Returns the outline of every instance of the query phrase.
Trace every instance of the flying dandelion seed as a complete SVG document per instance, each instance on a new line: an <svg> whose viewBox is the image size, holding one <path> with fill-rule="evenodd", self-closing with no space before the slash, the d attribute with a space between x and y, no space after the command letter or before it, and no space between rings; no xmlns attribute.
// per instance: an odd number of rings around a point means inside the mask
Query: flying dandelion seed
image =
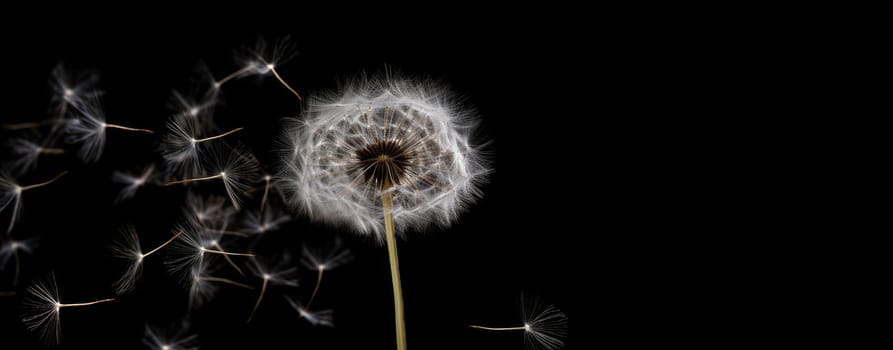
<svg viewBox="0 0 893 350"><path fill-rule="evenodd" d="M219 196L201 196L191 191L188 192L186 201L187 205L186 209L188 217L196 220L204 226L215 226L228 219L233 213L233 208L226 206L226 199Z"/></svg>
<svg viewBox="0 0 893 350"><path fill-rule="evenodd" d="M197 271L200 272L206 270L206 254L210 254L228 256L226 255L249 257L254 256L254 254L248 253L239 253L229 252L222 249L219 243L219 237L215 235L210 235L208 231L200 227L199 224L191 220L187 221L178 225L175 231L184 233L175 242L171 244L169 258L165 262L172 274L177 275L182 275L185 283L192 283Z"/></svg>
<svg viewBox="0 0 893 350"><path fill-rule="evenodd" d="M523 325L510 327L490 327L474 325L468 326L472 328L491 331L524 331L524 348L530 350L556 350L562 348L565 344L564 340L567 336L567 316L554 306L543 304L538 298L527 298L526 300L522 294L522 315Z"/></svg>
<svg viewBox="0 0 893 350"><path fill-rule="evenodd" d="M282 213L278 208L272 207L268 207L264 213L258 212L249 214L245 219L245 225L250 232L256 234L261 235L278 229L280 225L284 224L291 220L290 216Z"/></svg>
<svg viewBox="0 0 893 350"><path fill-rule="evenodd" d="M20 254L32 254L37 244L37 239L19 240L11 239L0 244L0 271L4 270L11 257L14 264L14 274L12 286L17 287L21 270Z"/></svg>
<svg viewBox="0 0 893 350"><path fill-rule="evenodd" d="M306 307L310 307L315 299L322 281L323 276L326 271L332 270L342 265L349 263L353 258L350 250L342 247L342 243L340 238L337 237L327 246L319 248L313 248L306 246L303 247L302 264L309 269L317 271L317 280Z"/></svg>
<svg viewBox="0 0 893 350"><path fill-rule="evenodd" d="M203 261L200 265L194 268L189 272L188 277L184 279L188 288L190 297L189 302L189 308L198 307L211 298L217 289L217 284L227 284L246 289L253 290L253 287L230 279L214 276L208 261Z"/></svg>
<svg viewBox="0 0 893 350"><path fill-rule="evenodd" d="M410 227L418 228L434 223L444 227L452 223L463 209L480 195L478 188L489 172L487 162L481 157L479 147L470 140L475 124L471 113L461 110L452 96L443 89L433 84L394 80L371 80L353 84L339 94L310 100L305 113L306 117L297 128L288 128L291 147L286 150L287 171L284 176L290 183L295 204L311 218L339 225L345 225L360 233L371 234L387 242L394 293L398 349L406 350L405 331L396 244L396 232L404 233Z"/></svg>
<svg viewBox="0 0 893 350"><path fill-rule="evenodd" d="M13 179L0 173L0 212L3 212L7 207L11 205L12 211L10 222L7 230L7 234L11 232L15 223L21 215L21 197L23 192L48 185L54 182L67 173L68 172L63 172L55 177L47 181L40 183L22 186L17 184Z"/></svg>
<svg viewBox="0 0 893 350"><path fill-rule="evenodd" d="M51 87L53 91L50 103L60 116L64 116L69 107L81 105L92 99L99 97L102 93L97 87L99 79L99 74L89 71L77 73L73 73L65 69L64 65L60 62L53 70L51 74Z"/></svg>
<svg viewBox="0 0 893 350"><path fill-rule="evenodd" d="M66 141L69 143L77 143L81 144L78 154L79 157L86 162L94 162L98 161L104 150L106 134L106 129L110 128L136 132L155 133L152 130L135 128L114 124L105 123L106 118L98 99L92 99L73 106L78 112L78 118L70 120L66 126Z"/></svg>
<svg viewBox="0 0 893 350"><path fill-rule="evenodd" d="M258 308L264 297L269 284L292 287L298 287L297 267L291 267L289 256L285 255L276 261L271 266L262 262L261 259L255 258L249 266L253 273L262 280L262 286L252 311L246 322L249 323L253 318Z"/></svg>
<svg viewBox="0 0 893 350"><path fill-rule="evenodd" d="M26 295L23 300L22 320L28 330L37 333L44 342L51 346L59 345L61 338L60 315L61 309L67 307L77 307L88 306L113 301L114 299L103 299L89 302L65 304L61 303L61 298L59 290L57 286L54 273L50 273L50 275L44 280L35 281L26 291Z"/></svg>
<svg viewBox="0 0 893 350"><path fill-rule="evenodd" d="M121 237L112 248L113 257L128 260L128 266L123 275L114 283L113 287L118 295L131 291L135 286L136 281L141 273L143 261L147 257L153 254L177 239L184 231L179 231L174 236L155 248L145 253L141 250L140 240L135 228L130 225L126 225L121 228Z"/></svg>
<svg viewBox="0 0 893 350"><path fill-rule="evenodd" d="M222 180L227 193L235 209L238 210L241 208L241 198L247 196L251 181L255 179L257 174L258 164L257 160L249 153L238 147L234 149L215 148L211 158L212 160L210 166L212 175L198 178L192 178L169 182L165 184L166 186L218 179Z"/></svg>
<svg viewBox="0 0 893 350"><path fill-rule="evenodd" d="M113 182L125 184L125 187L121 189L115 200L115 203L119 203L131 199L136 193L138 189L150 182L150 180L154 173L154 165L148 165L140 174L127 173L115 171L112 176L112 180Z"/></svg>
<svg viewBox="0 0 893 350"><path fill-rule="evenodd" d="M7 165L15 174L23 174L35 168L39 157L43 155L60 155L65 153L64 149L58 148L44 147L36 143L26 139L16 138L8 141L9 147L12 153L17 157Z"/></svg>
<svg viewBox="0 0 893 350"><path fill-rule="evenodd" d="M185 176L196 176L201 168L200 148L203 143L210 141L217 140L242 130L243 128L236 128L220 134L204 137L199 137L199 121L195 118L184 116L180 116L171 118L167 125L169 132L163 139L161 148L163 156L168 167Z"/></svg>
<svg viewBox="0 0 893 350"><path fill-rule="evenodd" d="M279 65L284 63L292 58L295 54L295 50L287 38L284 38L275 42L271 48L264 40L259 40L254 48L244 53L239 59L243 64L243 68L224 79L224 82L235 77L246 75L264 75L271 73L280 83L300 100L303 100L302 96L283 79L276 69Z"/></svg>
<svg viewBox="0 0 893 350"><path fill-rule="evenodd" d="M152 326L147 324L145 330L145 334L143 340L143 344L153 350L199 350L198 335L189 333L189 326L188 322L184 321L179 325L172 328L161 328Z"/></svg>
<svg viewBox="0 0 893 350"><path fill-rule="evenodd" d="M209 124L213 115L213 111L218 102L218 95L214 90L203 93L203 96L197 99L187 97L176 91L172 93L170 108L175 112L174 117L183 117L192 119L198 122L199 129L209 129L211 125Z"/></svg>
<svg viewBox="0 0 893 350"><path fill-rule="evenodd" d="M287 302L299 313L300 317L304 319L314 326L320 326L333 327L334 312L330 309L314 311L311 311L293 299L286 297Z"/></svg>

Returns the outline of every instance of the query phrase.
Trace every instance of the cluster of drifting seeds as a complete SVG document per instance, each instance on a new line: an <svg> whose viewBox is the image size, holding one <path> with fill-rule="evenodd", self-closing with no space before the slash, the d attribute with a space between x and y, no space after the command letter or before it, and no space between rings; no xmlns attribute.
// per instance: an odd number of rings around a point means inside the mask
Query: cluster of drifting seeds
<svg viewBox="0 0 893 350"><path fill-rule="evenodd" d="M279 207L286 202L312 219L348 228L360 234L371 234L381 242L387 242L393 283L398 350L406 349L402 293L397 262L396 235L434 225L447 228L480 194L479 188L491 170L472 137L475 127L473 115L460 107L453 95L436 85L389 78L357 80L338 93L312 97L306 104L305 115L286 126L280 164L262 165L237 139L242 128L217 130L213 112L225 84L242 77L272 75L300 101L304 98L281 77L275 67L289 57L283 44L268 50L262 45L243 55L241 68L219 79L209 78L203 92L194 96L173 93L174 109L163 132L108 122L100 102L96 74L74 79L60 66L53 72L54 92L52 102L56 112L46 121L3 125L7 128L46 131L42 140L14 139L7 143L16 157L4 166L0 181L0 212L11 208L10 221L0 254L0 268L13 256L15 269L13 288L18 283L21 254L33 251L35 239L13 239L13 227L21 212L23 192L51 185L66 173L36 184L20 184L14 179L34 169L39 158L74 152L85 164L99 161L104 154L106 131L160 134L162 164L149 164L137 173L115 172L111 180L124 185L115 201L137 200L136 192L147 185L186 187L182 217L164 238L141 236L137 228L122 222L119 236L109 250L126 268L113 287L118 296L137 288L145 260L160 260L188 291L190 309L200 307L222 286L254 290L258 294L246 321L251 322L271 286L280 286L297 316L316 326L333 326L332 310L313 308L324 273L352 260L352 256L337 238L322 247L304 246L299 263L286 253L259 256L245 249L292 218ZM114 298L64 304L52 273L47 278L34 281L23 298L23 323L52 346L60 342L60 313L63 308L108 303ZM525 304L524 326L499 328L470 326L477 329L525 331L525 346L555 350L563 346L565 316L552 306ZM186 321L167 331L147 325L144 344L157 349L196 349L198 339L189 333ZM300 266L317 273L313 291L307 296L295 294ZM194 189L201 186L216 186L218 195L202 195ZM281 168L277 176L262 174L260 168ZM251 192L262 193L259 202L246 203Z"/></svg>

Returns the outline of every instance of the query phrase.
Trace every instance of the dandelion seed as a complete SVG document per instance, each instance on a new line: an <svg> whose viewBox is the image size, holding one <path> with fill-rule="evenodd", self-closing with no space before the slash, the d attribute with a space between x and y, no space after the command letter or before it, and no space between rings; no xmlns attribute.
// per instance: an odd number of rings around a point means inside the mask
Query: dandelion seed
<svg viewBox="0 0 893 350"><path fill-rule="evenodd" d="M311 248L307 246L303 246L302 264L309 269L317 271L317 278L315 286L307 305L308 308L314 301L322 281L323 275L326 271L331 270L350 262L354 258L350 250L342 247L342 243L340 238L337 237L327 246L319 248Z"/></svg>
<svg viewBox="0 0 893 350"><path fill-rule="evenodd" d="M220 277L212 276L207 262L202 262L200 266L193 268L190 272L186 281L189 290L190 298L190 308L198 307L212 297L217 288L215 284L220 283L231 285L246 289L253 290L254 288L248 285L229 279Z"/></svg>
<svg viewBox="0 0 893 350"><path fill-rule="evenodd" d="M536 298L531 298L525 299L522 294L522 315L523 325L510 327L490 327L474 325L468 326L472 328L491 331L524 331L524 348L530 350L556 350L564 347L564 340L567 335L567 316L553 305L546 305Z"/></svg>
<svg viewBox="0 0 893 350"><path fill-rule="evenodd" d="M249 323L253 318L257 310L265 295L268 284L292 287L298 287L297 267L290 267L290 258L286 255L271 265L262 262L261 260L256 258L252 260L253 264L249 265L250 269L256 276L262 280L262 284L261 289L253 309L246 323Z"/></svg>
<svg viewBox="0 0 893 350"><path fill-rule="evenodd" d="M57 286L54 274L50 273L47 279L35 281L26 291L26 295L23 300L23 309L22 320L28 330L37 333L42 340L50 346L54 346L59 344L61 339L60 316L61 309L67 307L83 307L113 301L111 298L81 303L75 303L65 304L61 303L61 298L59 290Z"/></svg>
<svg viewBox="0 0 893 350"><path fill-rule="evenodd" d="M190 218L194 218L199 223L207 227L219 225L233 214L232 208L226 206L226 199L219 196L201 196L191 191L187 193L187 213Z"/></svg>
<svg viewBox="0 0 893 350"><path fill-rule="evenodd" d="M167 127L170 132L164 136L162 143L162 153L166 163L169 168L176 169L178 173L188 176L195 176L201 167L199 153L199 147L205 142L216 140L242 130L243 128L236 128L226 132L217 135L200 138L198 121L194 118L180 116L171 118L167 125Z"/></svg>
<svg viewBox="0 0 893 350"><path fill-rule="evenodd" d="M67 173L68 172L63 172L55 177L45 182L29 185L22 186L17 184L13 179L0 173L0 212L1 212L11 205L12 209L10 224L7 229L7 233L10 233L15 223L21 215L21 197L23 192L48 185L52 183Z"/></svg>
<svg viewBox="0 0 893 350"><path fill-rule="evenodd" d="M21 267L20 256L22 253L27 254L32 254L37 243L36 239L18 240L11 239L0 244L0 270L4 270L11 257L14 262L14 270L13 287L17 287L19 279Z"/></svg>
<svg viewBox="0 0 893 350"><path fill-rule="evenodd" d="M250 231L252 233L260 235L268 232L277 230L279 226L291 220L290 216L282 213L280 210L274 207L269 207L267 211L263 213L259 212L248 215L245 220L245 225Z"/></svg>
<svg viewBox="0 0 893 350"><path fill-rule="evenodd" d="M106 129L111 128L130 131L149 133L155 133L151 130L145 129L133 128L115 124L110 124L105 122L106 118L98 99L92 99L74 106L78 112L78 118L70 121L66 127L66 141L70 143L80 143L81 146L78 152L79 157L86 162L93 162L98 161L104 150L106 134Z"/></svg>
<svg viewBox="0 0 893 350"><path fill-rule="evenodd" d="M299 313L300 317L308 321L312 326L322 326L333 327L334 312L330 309L314 311L311 311L307 308L303 306L298 302L290 298L286 297L287 302Z"/></svg>
<svg viewBox="0 0 893 350"><path fill-rule="evenodd" d="M204 124L210 122L210 118L213 114L213 110L218 102L218 95L213 91L209 91L203 94L203 96L197 99L189 98L176 91L172 92L172 101L169 106L176 112L175 117L182 117L191 119L197 121L199 126L204 126L204 129L209 129L211 125Z"/></svg>
<svg viewBox="0 0 893 350"><path fill-rule="evenodd" d="M285 81L276 70L277 66L284 63L293 57L296 52L286 37L274 43L273 47L268 47L266 42L260 39L254 49L248 51L239 59L244 63L243 68L224 79L218 86L227 80L235 77L250 74L265 75L271 72L280 83L300 100L302 100L302 96Z"/></svg>
<svg viewBox="0 0 893 350"><path fill-rule="evenodd" d="M163 329L146 324L145 335L143 339L143 344L153 350L195 350L199 349L198 342L198 335L189 333L189 326L188 322L184 321L179 325L172 328Z"/></svg>
<svg viewBox="0 0 893 350"><path fill-rule="evenodd" d="M139 188L150 182L150 179L154 173L154 165L148 165L141 173L137 174L115 171L112 176L112 181L115 182L125 184L125 187L121 189L114 202L117 203L131 199Z"/></svg>
<svg viewBox="0 0 893 350"><path fill-rule="evenodd" d="M218 179L222 180L228 195L235 209L239 211L242 197L246 196L250 187L249 183L256 177L256 173L258 166L257 160L251 154L244 151L239 148L227 150L218 147L213 154L210 166L212 170L211 175L205 177L185 179L166 183L165 186Z"/></svg>
<svg viewBox="0 0 893 350"><path fill-rule="evenodd" d="M113 286L117 294L120 295L132 290L141 272L143 260L175 240L183 234L183 230L178 232L165 242L153 249L145 253L142 251L138 234L133 226L129 225L125 225L121 230L122 235L112 248L113 256L117 258L128 260L128 266L124 274L115 282Z"/></svg>
<svg viewBox="0 0 893 350"><path fill-rule="evenodd" d="M255 255L250 253L238 253L228 252L222 249L216 236L211 236L194 221L188 220L178 225L175 231L184 233L175 242L171 244L169 258L165 262L169 270L175 275L181 275L187 284L191 283L196 271L202 271L205 267L205 254L240 256L250 257Z"/></svg>
<svg viewBox="0 0 893 350"><path fill-rule="evenodd" d="M65 69L64 65L60 63L53 69L52 74L51 85L53 93L50 103L60 115L64 115L68 107L81 105L92 99L99 97L102 93L97 87L99 76L97 73L88 71L77 74L73 74Z"/></svg>
<svg viewBox="0 0 893 350"><path fill-rule="evenodd" d="M314 219L349 227L360 233L371 234L387 242L394 293L398 350L406 349L402 299L396 245L396 233L410 227L418 228L434 223L445 227L452 223L461 211L480 195L478 188L489 172L487 163L480 155L479 147L470 140L475 125L471 115L457 107L453 98L442 89L430 83L417 84L407 81L372 80L356 84L331 98L317 98L308 103L305 120L295 129L289 129L290 151L299 150L297 157L283 157L288 166L284 176L289 182L295 205Z"/></svg>
<svg viewBox="0 0 893 350"><path fill-rule="evenodd" d="M17 158L9 164L9 168L16 174L22 174L33 169L37 164L38 158L42 155L57 155L64 154L66 150L59 148L54 148L44 147L32 141L20 138L16 138L8 141L10 149Z"/></svg>

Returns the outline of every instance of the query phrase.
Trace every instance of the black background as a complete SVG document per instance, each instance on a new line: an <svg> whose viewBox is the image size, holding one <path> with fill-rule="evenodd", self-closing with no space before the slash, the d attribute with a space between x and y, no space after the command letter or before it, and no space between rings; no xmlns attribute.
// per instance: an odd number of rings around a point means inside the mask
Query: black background
<svg viewBox="0 0 893 350"><path fill-rule="evenodd" d="M4 32L4 91L0 97L2 123L39 120L48 114L49 72L60 61L75 69L99 70L108 122L162 130L171 112L166 107L172 89L186 90L201 61L218 77L238 68L232 52L257 42L289 35L299 54L278 68L284 78L305 95L334 88L338 82L362 72L375 73L390 68L407 76L440 78L481 115L481 134L488 141L494 171L481 199L450 228L410 234L399 246L410 349L522 349L522 334L482 332L466 328L468 324L519 325L521 292L535 295L566 312L570 322L569 350L597 331L579 326L599 316L583 313L580 295L607 308L616 301L594 290L608 288L617 291L616 276L631 264L609 244L624 230L625 210L636 198L617 200L627 183L612 181L625 176L619 154L633 148L605 126L618 116L615 109L600 110L599 105L615 104L623 85L609 92L589 89L596 62L582 65L581 45L604 46L599 40L568 41L574 30L538 27L519 21L510 25L489 25L478 19L453 18L424 23L425 33L405 37L371 26L348 30L346 34L320 34L317 27L301 24L237 31L203 27L178 30L173 20L165 31L147 31L139 25L79 26L77 21L57 23L43 33ZM111 287L123 265L108 257L108 248L122 222L134 223L141 234L158 243L170 234L185 198L185 188L145 187L130 202L115 206L113 200L120 186L109 181L112 171L136 169L157 159L158 137L110 130L103 158L96 164L82 164L70 155L40 159L38 168L20 179L22 183L38 182L66 169L70 173L54 185L25 193L23 215L12 234L16 237L41 237L36 255L23 257L23 274L17 297L0 298L0 334L4 349L40 348L38 341L19 322L18 303L28 281L54 270L66 303L114 296ZM299 215L269 238L268 250L298 250L302 242L322 240L338 232L357 257L352 263L326 274L317 305L335 309L335 328L315 328L298 318L282 299L282 289L270 289L252 324L244 324L257 294L224 286L211 302L188 316L203 348L393 349L392 300L386 249L368 239L315 224ZM137 290L112 303L62 312L63 348L139 348L145 322L164 323L178 320L186 308L186 292L165 272L160 260L148 259ZM243 78L224 86L225 105L214 116L221 129L245 126L239 136L266 166L275 164L274 141L279 138L283 117L299 116L301 107L283 87L270 78ZM291 295L308 296L315 276L304 270L301 288ZM10 290L11 269L0 274L0 290ZM604 67L604 76L617 74L617 67Z"/></svg>

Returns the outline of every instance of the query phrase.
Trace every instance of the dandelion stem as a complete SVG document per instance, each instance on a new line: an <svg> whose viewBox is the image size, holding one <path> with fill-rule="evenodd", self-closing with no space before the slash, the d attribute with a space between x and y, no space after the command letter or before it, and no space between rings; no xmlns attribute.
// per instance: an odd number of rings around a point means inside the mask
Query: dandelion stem
<svg viewBox="0 0 893 350"><path fill-rule="evenodd" d="M227 255L242 256L251 257L255 256L255 254L249 253L235 253L218 250L203 249L203 252L219 254L223 255Z"/></svg>
<svg viewBox="0 0 893 350"><path fill-rule="evenodd" d="M309 300L306 306L308 310L310 306L314 300L316 296L320 286L322 279L324 271L325 270L321 267L318 271L318 276L315 287Z"/></svg>
<svg viewBox="0 0 893 350"><path fill-rule="evenodd" d="M4 123L3 128L10 130L16 130L36 128L42 126L44 122L25 122L23 123L5 124Z"/></svg>
<svg viewBox="0 0 893 350"><path fill-rule="evenodd" d="M59 174L55 177L47 181L40 183L25 186L21 186L19 190L24 191L44 186L48 185L52 183L60 178L66 174L67 174L67 171L63 171L63 172Z"/></svg>
<svg viewBox="0 0 893 350"><path fill-rule="evenodd" d="M199 143L208 141L221 138L244 129L243 127L239 127L234 129L218 135L200 139L197 139L193 142L198 143Z"/></svg>
<svg viewBox="0 0 893 350"><path fill-rule="evenodd" d="M97 304L102 303L113 301L116 299L112 298L109 298L107 299L103 299L95 301L82 303L62 304L59 305L60 309L62 307L75 307L88 306Z"/></svg>
<svg viewBox="0 0 893 350"><path fill-rule="evenodd" d="M45 148L41 147L39 150L39 153L44 154L57 155L66 153L65 152L65 150L60 148Z"/></svg>
<svg viewBox="0 0 893 350"><path fill-rule="evenodd" d="M220 80L215 82L215 86L218 88L221 86L225 83L250 70L254 68L253 67L249 65L242 68L228 75Z"/></svg>
<svg viewBox="0 0 893 350"><path fill-rule="evenodd" d="M164 184L166 186L171 186L171 185L187 183L201 181L216 179L224 177L222 173L217 175L209 176L208 177L196 178L186 179L169 182Z"/></svg>
<svg viewBox="0 0 893 350"><path fill-rule="evenodd" d="M397 350L407 350L402 291L399 270L395 228L393 214L393 202L390 182L386 180L382 188L382 198L386 235L393 289L397 343Z"/></svg>
<svg viewBox="0 0 893 350"><path fill-rule="evenodd" d="M144 254L143 253L143 258L144 258L154 253L172 242L184 233L185 232L181 230L175 235L171 238L159 246Z"/></svg>
<svg viewBox="0 0 893 350"><path fill-rule="evenodd" d="M19 279L20 273L20 260L17 248L12 251L14 258L15 267L13 283L13 287L14 289L17 285Z"/></svg>
<svg viewBox="0 0 893 350"><path fill-rule="evenodd" d="M113 128L130 131L143 132L148 133L152 133L155 134L153 130L146 129L134 128L119 125L113 124L109 124L107 123L103 125L108 128Z"/></svg>
<svg viewBox="0 0 893 350"><path fill-rule="evenodd" d="M278 80L290 91L297 97L299 101L302 101L302 97L290 86L283 79L274 68L269 69L277 79Z"/></svg>
<svg viewBox="0 0 893 350"><path fill-rule="evenodd" d="M240 287L247 289L254 289L254 288L248 285L237 282L234 281L229 279L217 277L212 277L208 276L210 277L199 277L202 279L208 281L225 283Z"/></svg>
<svg viewBox="0 0 893 350"><path fill-rule="evenodd" d="M268 279L264 277L261 290L259 296L249 317L246 323L250 323L251 319L252 320L255 313L264 296L266 288L268 284Z"/></svg>
<svg viewBox="0 0 893 350"><path fill-rule="evenodd" d="M229 256L230 255L223 255L223 257L240 275L244 277L245 275L243 271L233 262ZM213 246L222 251L222 247L218 244L220 243L215 243Z"/></svg>
<svg viewBox="0 0 893 350"><path fill-rule="evenodd" d="M469 325L470 328L486 330L495 331L509 331L522 330L526 330L526 326L514 327L504 327L500 328L488 327L473 325Z"/></svg>

